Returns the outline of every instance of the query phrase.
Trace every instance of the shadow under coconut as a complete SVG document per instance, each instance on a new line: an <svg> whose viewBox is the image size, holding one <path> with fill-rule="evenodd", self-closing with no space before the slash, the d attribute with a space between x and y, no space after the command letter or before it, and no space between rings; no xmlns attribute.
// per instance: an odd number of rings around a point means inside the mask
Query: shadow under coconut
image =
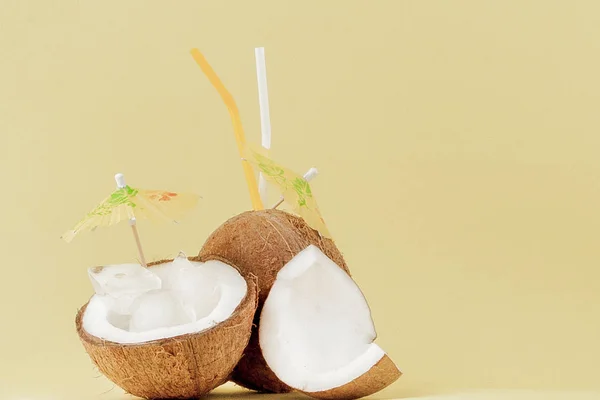
<svg viewBox="0 0 600 400"><path fill-rule="evenodd" d="M212 393L202 398L205 399L231 399L270 400L278 399L291 400L303 400L312 399L309 396L298 393L276 394L268 394L252 392L240 392L238 393ZM415 395L415 393L409 393L398 396L394 395L376 394L362 398L366 400L398 400L402 399L406 400L429 397L426 395Z"/></svg>
<svg viewBox="0 0 600 400"><path fill-rule="evenodd" d="M310 399L310 397L303 395L299 393L275 394L270 394L251 392L240 392L238 393L213 393L208 395L203 398L208 399L245 399L258 400L267 399L272 400L276 399L297 400L303 400Z"/></svg>
<svg viewBox="0 0 600 400"><path fill-rule="evenodd" d="M260 393L252 391L239 387L233 387L226 385L223 387L219 388L205 396L201 399L213 400L230 399L271 400L279 399L288 400L305 400L312 398L299 392L295 392L283 394ZM408 390L401 391L397 390L387 390L362 398L366 400L383 400L414 399L431 396L434 393L426 393Z"/></svg>
<svg viewBox="0 0 600 400"><path fill-rule="evenodd" d="M312 398L299 392L295 392L283 394L261 393L252 391L241 387L235 386L230 383L226 384L216 389L210 393L199 398L209 400L240 399L259 400L273 400L277 399L290 400L307 400ZM457 398L452 396L448 397L449 393L443 393L432 391L414 390L408 389L400 390L392 388L388 388L378 393L362 398L366 400L406 400L421 399L426 400L430 399L451 400L457 400ZM111 389L103 393L97 398L107 400L136 400L140 398L127 394L114 392L120 392L115 385Z"/></svg>

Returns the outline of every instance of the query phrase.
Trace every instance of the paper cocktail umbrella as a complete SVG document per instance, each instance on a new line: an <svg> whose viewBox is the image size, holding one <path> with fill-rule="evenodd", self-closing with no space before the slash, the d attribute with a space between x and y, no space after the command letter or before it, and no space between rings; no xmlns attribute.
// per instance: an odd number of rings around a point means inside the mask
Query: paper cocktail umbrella
<svg viewBox="0 0 600 400"><path fill-rule="evenodd" d="M124 220L128 220L133 232L137 245L141 263L146 267L146 262L142 249L136 225L137 219L161 220L175 222L198 203L199 196L192 194L187 194L156 190L149 190L133 188L126 184L122 174L114 175L118 187L113 193L92 210L70 230L60 237L68 243L78 234L85 231L93 231L98 227L114 225Z"/></svg>
<svg viewBox="0 0 600 400"><path fill-rule="evenodd" d="M259 171L266 181L274 184L282 196L284 201L292 207L293 211L302 217L310 227L317 230L323 237L332 238L322 216L312 192L309 181L315 177L318 172L315 168L311 168L304 176L297 173L277 163L273 160L265 155L262 149L253 147L246 145L244 153L244 159L254 166ZM272 208L276 208L282 202L280 201Z"/></svg>

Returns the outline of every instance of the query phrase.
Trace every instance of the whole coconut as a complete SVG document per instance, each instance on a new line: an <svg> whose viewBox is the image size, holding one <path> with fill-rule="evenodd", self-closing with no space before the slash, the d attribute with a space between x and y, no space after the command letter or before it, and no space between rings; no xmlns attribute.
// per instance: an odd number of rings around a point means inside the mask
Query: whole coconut
<svg viewBox="0 0 600 400"><path fill-rule="evenodd" d="M262 355L259 345L257 328L261 310L280 269L301 251L311 244L316 246L346 272L350 274L342 255L332 240L323 237L316 231L308 226L302 218L276 209L265 210L244 212L230 219L217 228L206 241L198 256L199 261L218 259L235 266L246 279L256 277L259 290L259 298L257 310L254 317L254 326L249 343L242 358L236 367L231 377L232 381L249 389L266 392L283 393L291 391L290 387L280 381L267 365Z"/></svg>

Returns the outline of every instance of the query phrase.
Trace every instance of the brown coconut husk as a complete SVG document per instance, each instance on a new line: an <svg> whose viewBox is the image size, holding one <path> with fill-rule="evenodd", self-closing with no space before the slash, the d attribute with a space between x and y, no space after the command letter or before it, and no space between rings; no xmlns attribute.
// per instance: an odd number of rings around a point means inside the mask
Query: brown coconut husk
<svg viewBox="0 0 600 400"><path fill-rule="evenodd" d="M145 399L180 399L197 398L226 382L241 357L250 337L253 318L257 306L258 292L256 280L247 275L246 280L248 285L247 294L230 318L205 331L137 344L122 344L103 340L87 333L82 326L82 320L87 304L78 311L76 318L76 329L85 349L96 366L105 376L128 393Z"/></svg>
<svg viewBox="0 0 600 400"><path fill-rule="evenodd" d="M266 392L283 393L294 390L278 379L268 366L262 355L258 340L258 324L261 310L280 269L301 251L311 244L316 246L346 272L350 273L343 256L332 240L323 237L315 230L309 227L302 218L280 210L268 209L257 211L248 211L233 217L216 229L206 241L197 258L201 261L218 259L237 266L243 276L257 276L259 291L259 301L255 319L255 324L249 344L242 358L234 370L231 380L236 383L251 390Z"/></svg>
<svg viewBox="0 0 600 400"><path fill-rule="evenodd" d="M316 246L346 272L350 274L348 267L341 253L331 239L322 237L317 231L311 228L302 218L277 209L268 209L256 211L247 211L233 217L226 221L209 236L196 259L203 262L213 259L223 259L228 263L236 266L242 275L249 276L253 275L258 278L259 292L259 308L264 303L280 269L301 251L311 244Z"/></svg>
<svg viewBox="0 0 600 400"><path fill-rule="evenodd" d="M342 386L324 391L316 392L303 392L308 396L319 399L336 400L347 400L356 399L368 396L377 392L385 388L397 380L402 374L390 358L386 354L384 357L379 361L368 371L356 379Z"/></svg>

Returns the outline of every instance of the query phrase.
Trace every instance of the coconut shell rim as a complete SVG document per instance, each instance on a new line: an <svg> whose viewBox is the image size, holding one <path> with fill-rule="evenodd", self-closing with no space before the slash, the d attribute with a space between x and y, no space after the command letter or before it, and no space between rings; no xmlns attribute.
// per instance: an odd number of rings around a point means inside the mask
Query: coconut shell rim
<svg viewBox="0 0 600 400"><path fill-rule="evenodd" d="M326 390L310 392L294 389L308 396L319 399L333 399L346 400L362 398L375 394L395 383L403 374L386 352L383 357L368 370L364 373L351 381L339 386ZM382 383L381 380L378 385L363 384L355 391L359 392L356 397L345 395L346 391L357 385L357 381L370 378L378 375L372 375L379 373L373 369L382 368L379 364L384 364L387 372L393 377ZM360 391L360 388L369 389ZM375 387L375 391L370 389Z"/></svg>
<svg viewBox="0 0 600 400"><path fill-rule="evenodd" d="M245 280L247 285L247 289L246 294L235 309L228 318L208 328L198 331L175 336L135 343L120 343L100 338L91 334L84 329L82 319L89 302L95 295L92 295L88 301L83 306L79 308L75 319L76 329L81 339L93 344L100 344L104 346L115 347L120 347L124 346L131 347L140 347L150 345L158 345L176 340L187 340L193 336L203 335L218 328L229 320L238 315L250 301L254 301L254 314L258 306L258 298L259 288L256 277L247 277L240 273L239 269L227 262L224 260L216 260L223 262L229 266L235 268ZM146 264L149 267L172 261L174 259L166 259ZM191 261L200 261L195 257L187 257Z"/></svg>

